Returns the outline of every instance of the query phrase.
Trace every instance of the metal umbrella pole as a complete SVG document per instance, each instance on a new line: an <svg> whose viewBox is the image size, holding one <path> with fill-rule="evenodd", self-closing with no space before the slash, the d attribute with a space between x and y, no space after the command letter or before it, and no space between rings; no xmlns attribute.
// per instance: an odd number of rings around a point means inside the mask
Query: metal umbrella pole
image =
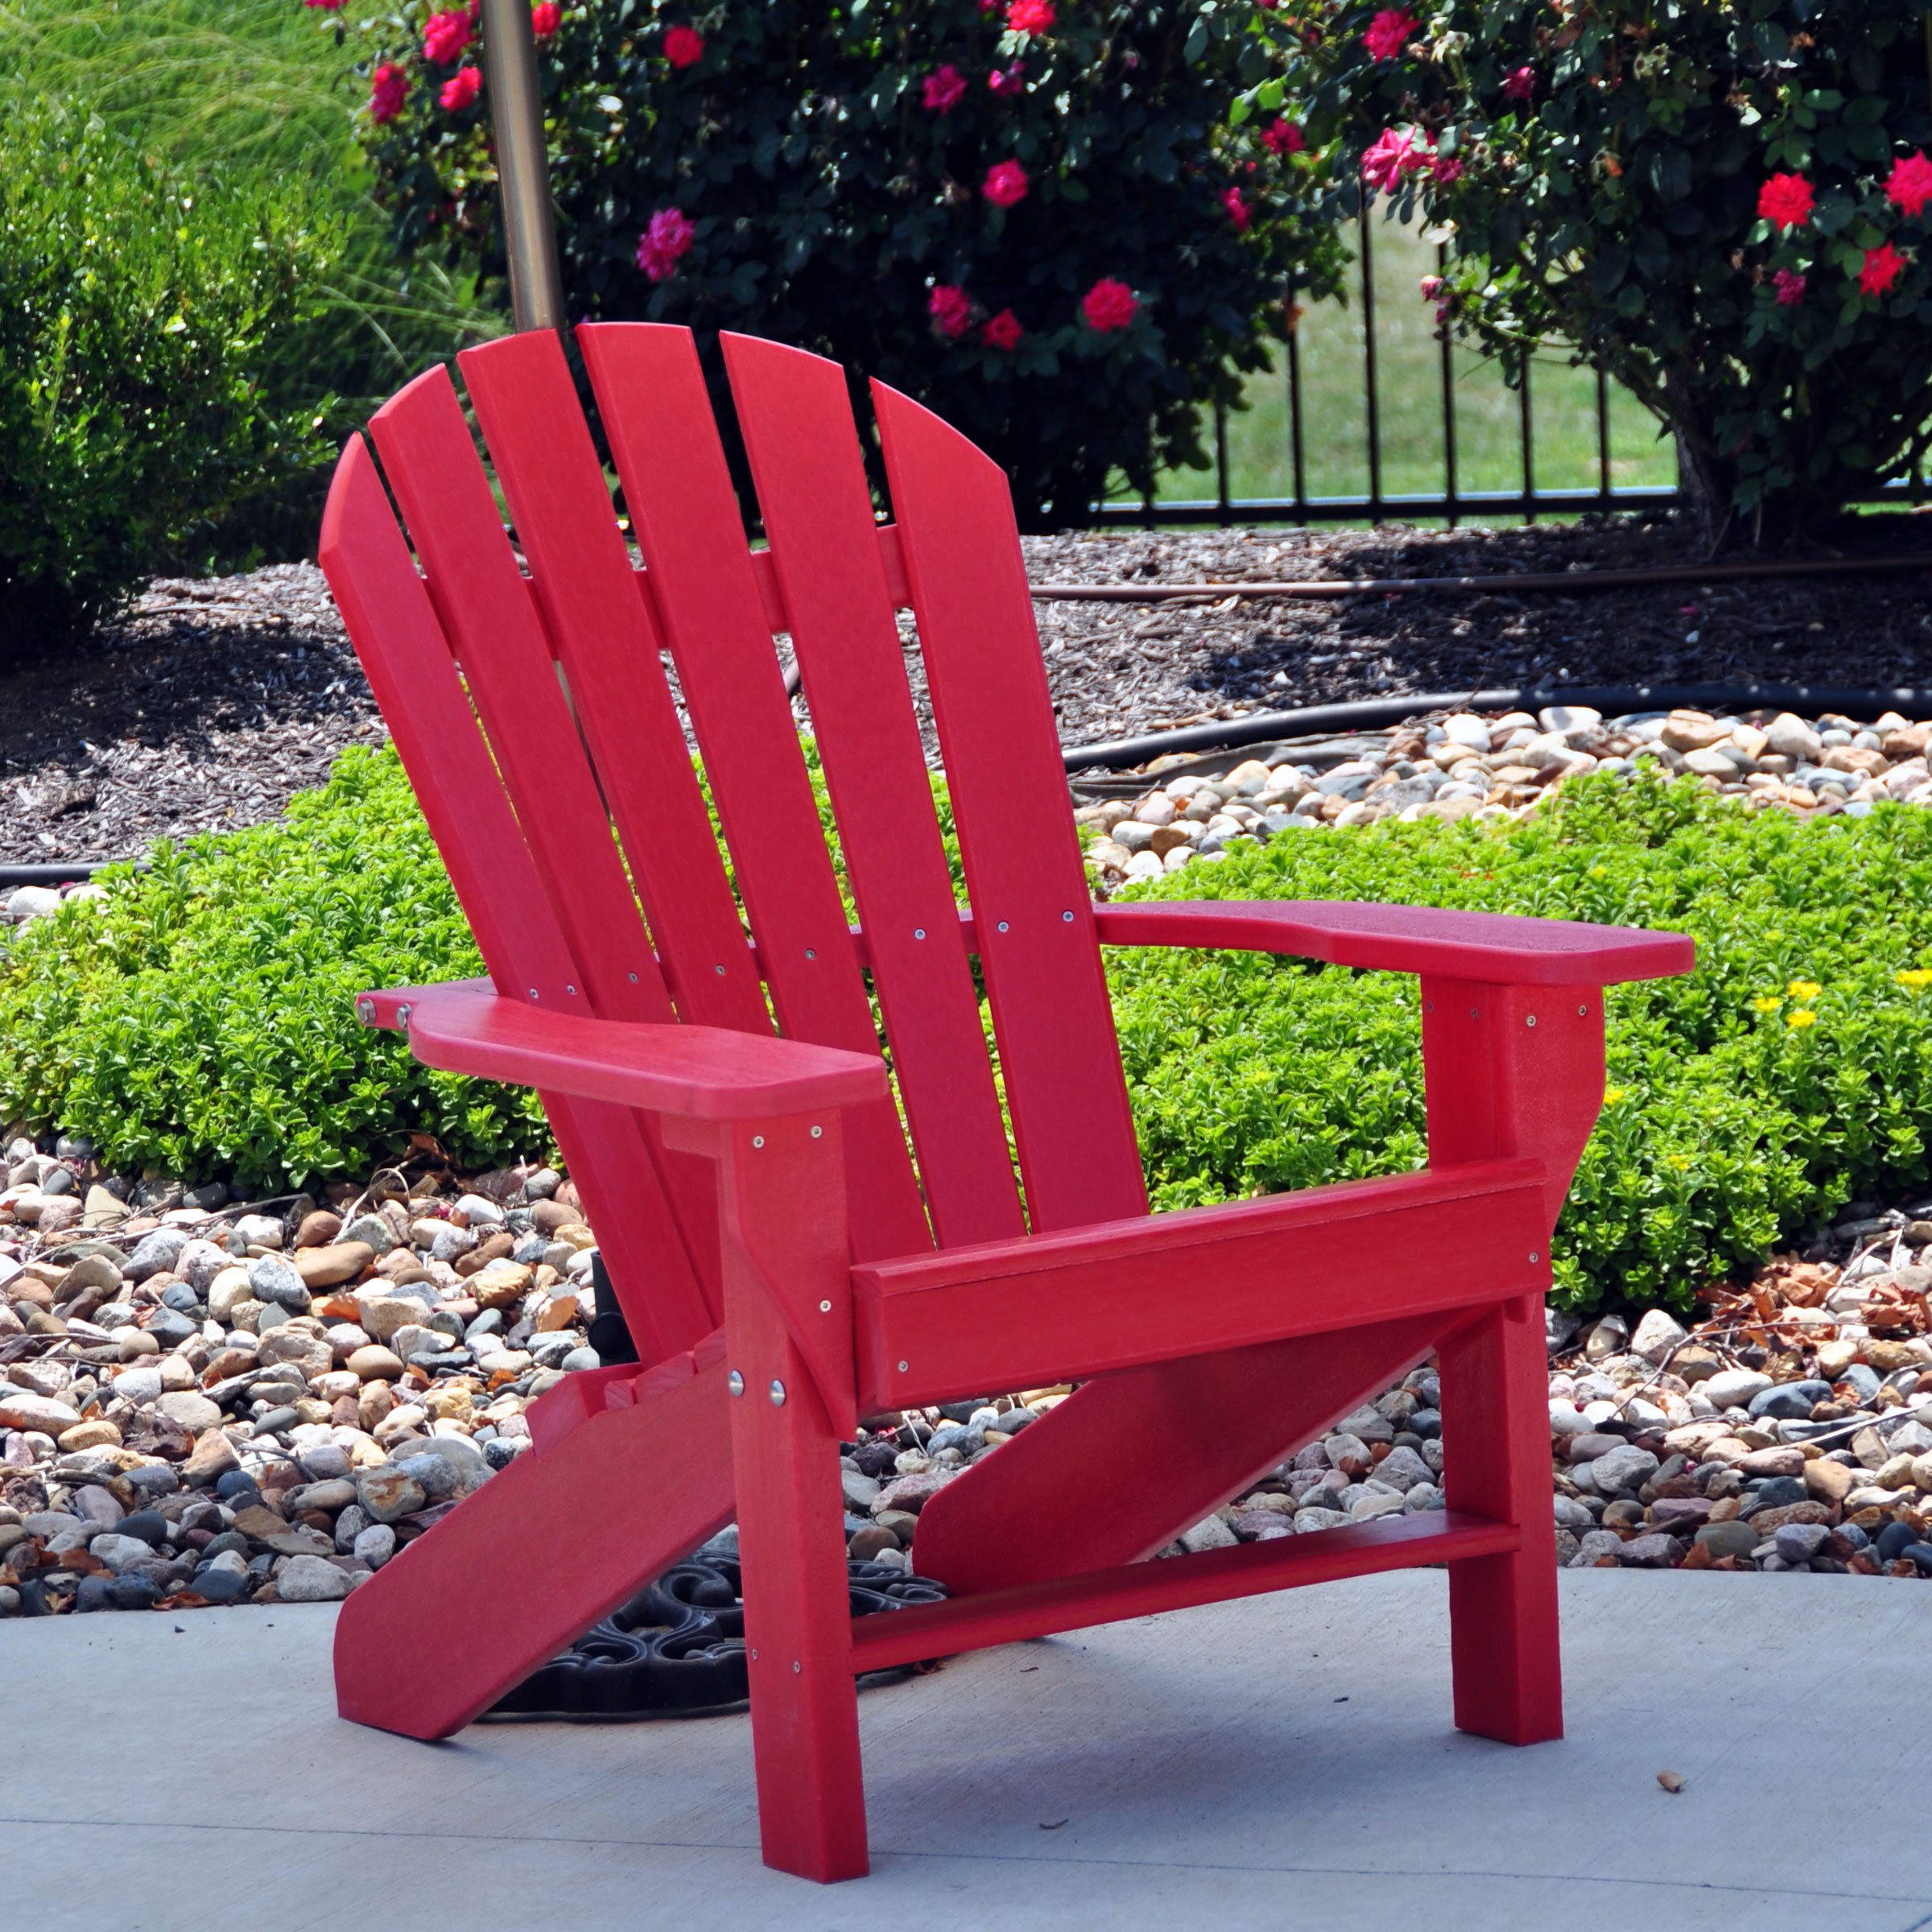
<svg viewBox="0 0 1932 1932"><path fill-rule="evenodd" d="M514 326L519 332L561 328L564 317L555 232L551 213L535 41L529 0L481 0L485 60Z"/></svg>

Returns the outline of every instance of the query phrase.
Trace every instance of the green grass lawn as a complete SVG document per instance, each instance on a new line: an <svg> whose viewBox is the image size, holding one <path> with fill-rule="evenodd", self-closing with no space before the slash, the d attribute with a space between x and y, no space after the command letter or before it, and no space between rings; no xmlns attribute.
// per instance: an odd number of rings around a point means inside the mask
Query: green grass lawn
<svg viewBox="0 0 1932 1932"><path fill-rule="evenodd" d="M1418 292L1420 279L1436 270L1436 252L1416 226L1376 220L1372 234L1383 495L1440 493L1447 485L1441 344L1436 340L1433 308ZM1360 260L1349 270L1346 299L1307 304L1299 323L1305 484L1310 497L1364 496L1369 489L1364 325ZM1522 489L1520 396L1505 387L1499 368L1466 346L1452 348L1457 486L1463 493ZM1600 475L1595 375L1554 353L1536 358L1531 371L1534 480L1538 490L1596 489ZM1232 499L1291 497L1294 489L1286 350L1279 350L1273 372L1249 383L1247 408L1228 418L1228 488ZM1625 391L1612 390L1610 451L1612 487L1670 487L1675 483L1674 456L1648 411ZM1166 475L1156 495L1162 502L1212 500L1216 489L1212 471L1175 470Z"/></svg>

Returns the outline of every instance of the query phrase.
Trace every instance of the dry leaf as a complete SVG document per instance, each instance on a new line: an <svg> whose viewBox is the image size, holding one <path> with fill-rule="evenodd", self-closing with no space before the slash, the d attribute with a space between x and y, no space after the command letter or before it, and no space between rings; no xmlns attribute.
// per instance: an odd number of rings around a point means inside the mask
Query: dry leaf
<svg viewBox="0 0 1932 1932"><path fill-rule="evenodd" d="M1657 1773L1657 1781L1665 1791L1672 1794L1680 1794L1684 1788L1686 1781L1681 1775L1673 1770L1665 1769Z"/></svg>

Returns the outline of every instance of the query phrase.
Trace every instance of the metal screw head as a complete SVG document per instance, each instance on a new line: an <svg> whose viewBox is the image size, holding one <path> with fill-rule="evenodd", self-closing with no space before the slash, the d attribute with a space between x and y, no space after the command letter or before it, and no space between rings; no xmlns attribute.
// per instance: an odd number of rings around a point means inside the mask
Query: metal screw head
<svg viewBox="0 0 1932 1932"><path fill-rule="evenodd" d="M1064 923L1073 923L1075 915L1071 910L1067 910L1063 912L1062 917Z"/></svg>
<svg viewBox="0 0 1932 1932"><path fill-rule="evenodd" d="M913 936L916 941L923 941L927 936L926 930L923 928L914 928Z"/></svg>
<svg viewBox="0 0 1932 1932"><path fill-rule="evenodd" d="M1525 1015L1525 1026L1533 1027L1537 1024L1537 1019L1534 1014Z"/></svg>
<svg viewBox="0 0 1932 1932"><path fill-rule="evenodd" d="M397 1006L395 1016L396 1024L399 1030L407 1032L410 1026L413 1009L409 1003L405 1002Z"/></svg>
<svg viewBox="0 0 1932 1932"><path fill-rule="evenodd" d="M565 989L567 996L576 997L577 990L574 985L567 984Z"/></svg>
<svg viewBox="0 0 1932 1932"><path fill-rule="evenodd" d="M765 1137L762 1135L754 1135L752 1139L752 1146L755 1149L762 1149L765 1144Z"/></svg>
<svg viewBox="0 0 1932 1932"><path fill-rule="evenodd" d="M741 1372L733 1368L728 1377L728 1389L733 1397L740 1397L743 1394L745 1385L744 1378Z"/></svg>
<svg viewBox="0 0 1932 1932"><path fill-rule="evenodd" d="M808 960L815 960L816 956L815 949L808 947L805 951L804 957Z"/></svg>
<svg viewBox="0 0 1932 1932"><path fill-rule="evenodd" d="M811 1128L810 1132L811 1137L816 1139L823 1137L823 1126L815 1125Z"/></svg>
<svg viewBox="0 0 1932 1932"><path fill-rule="evenodd" d="M1004 920L997 922L997 930L1002 934L1009 931L1009 923Z"/></svg>
<svg viewBox="0 0 1932 1932"><path fill-rule="evenodd" d="M792 1668L795 1674L802 1674L802 1664L800 1661L795 1660Z"/></svg>
<svg viewBox="0 0 1932 1932"><path fill-rule="evenodd" d="M529 990L529 997L534 1001L538 1000L539 997L539 989L532 986Z"/></svg>
<svg viewBox="0 0 1932 1932"><path fill-rule="evenodd" d="M366 1026L374 1024L376 1018L376 1008L374 1000L362 997L357 1001L357 1012L359 1021Z"/></svg>
<svg viewBox="0 0 1932 1932"><path fill-rule="evenodd" d="M1587 1017L1588 1011L1587 1005L1579 1005L1578 1011L1579 1017Z"/></svg>
<svg viewBox="0 0 1932 1932"><path fill-rule="evenodd" d="M828 1299L822 1299L819 1304L819 1311L823 1313L831 1313L833 1307L833 1302Z"/></svg>
<svg viewBox="0 0 1932 1932"><path fill-rule="evenodd" d="M1469 1017L1474 1021L1480 1017L1479 1009L1473 1007L1469 1009Z"/></svg>
<svg viewBox="0 0 1932 1932"><path fill-rule="evenodd" d="M638 974L634 972L630 972L628 975L630 983L636 984L638 980Z"/></svg>
<svg viewBox="0 0 1932 1932"><path fill-rule="evenodd" d="M720 963L716 965L715 969L716 973L721 976L726 974L726 968L724 964Z"/></svg>
<svg viewBox="0 0 1932 1932"><path fill-rule="evenodd" d="M774 1407L782 1407L786 1401L786 1390L781 1379L774 1378L770 1383L769 1391L770 1399Z"/></svg>
<svg viewBox="0 0 1932 1932"><path fill-rule="evenodd" d="M909 1373L909 1362L902 1360L898 1364L898 1373Z"/></svg>
<svg viewBox="0 0 1932 1932"><path fill-rule="evenodd" d="M1538 1251L1530 1251L1528 1259L1530 1264L1534 1265L1538 1262L1540 1257Z"/></svg>

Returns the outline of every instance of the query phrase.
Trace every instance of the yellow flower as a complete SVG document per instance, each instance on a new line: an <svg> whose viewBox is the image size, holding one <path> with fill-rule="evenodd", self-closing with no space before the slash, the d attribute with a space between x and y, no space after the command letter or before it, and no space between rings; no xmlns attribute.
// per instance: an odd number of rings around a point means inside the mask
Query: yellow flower
<svg viewBox="0 0 1932 1932"><path fill-rule="evenodd" d="M1807 1001L1814 1000L1823 990L1818 983L1802 980L1795 980L1789 984L1787 989L1789 996L1794 999Z"/></svg>
<svg viewBox="0 0 1932 1932"><path fill-rule="evenodd" d="M1667 1157L1667 1164L1677 1170L1681 1171L1688 1168L1691 1163L1691 1157L1683 1154L1674 1154Z"/></svg>
<svg viewBox="0 0 1932 1932"><path fill-rule="evenodd" d="M1814 1012L1807 1009L1799 1009L1785 1015L1785 1022L1790 1028L1798 1029L1807 1027L1815 1023L1818 1017Z"/></svg>
<svg viewBox="0 0 1932 1932"><path fill-rule="evenodd" d="M1615 1104L1625 1096L1627 1089L1619 1087L1611 1087L1606 1088L1604 1096L1604 1104L1607 1105Z"/></svg>
<svg viewBox="0 0 1932 1932"><path fill-rule="evenodd" d="M1896 983L1915 991L1932 985L1932 970L1926 969L1901 970L1894 975Z"/></svg>
<svg viewBox="0 0 1932 1932"><path fill-rule="evenodd" d="M1762 995L1753 998L1750 1003L1752 1009L1757 1013L1766 1014L1776 1012L1782 1004L1778 996Z"/></svg>

